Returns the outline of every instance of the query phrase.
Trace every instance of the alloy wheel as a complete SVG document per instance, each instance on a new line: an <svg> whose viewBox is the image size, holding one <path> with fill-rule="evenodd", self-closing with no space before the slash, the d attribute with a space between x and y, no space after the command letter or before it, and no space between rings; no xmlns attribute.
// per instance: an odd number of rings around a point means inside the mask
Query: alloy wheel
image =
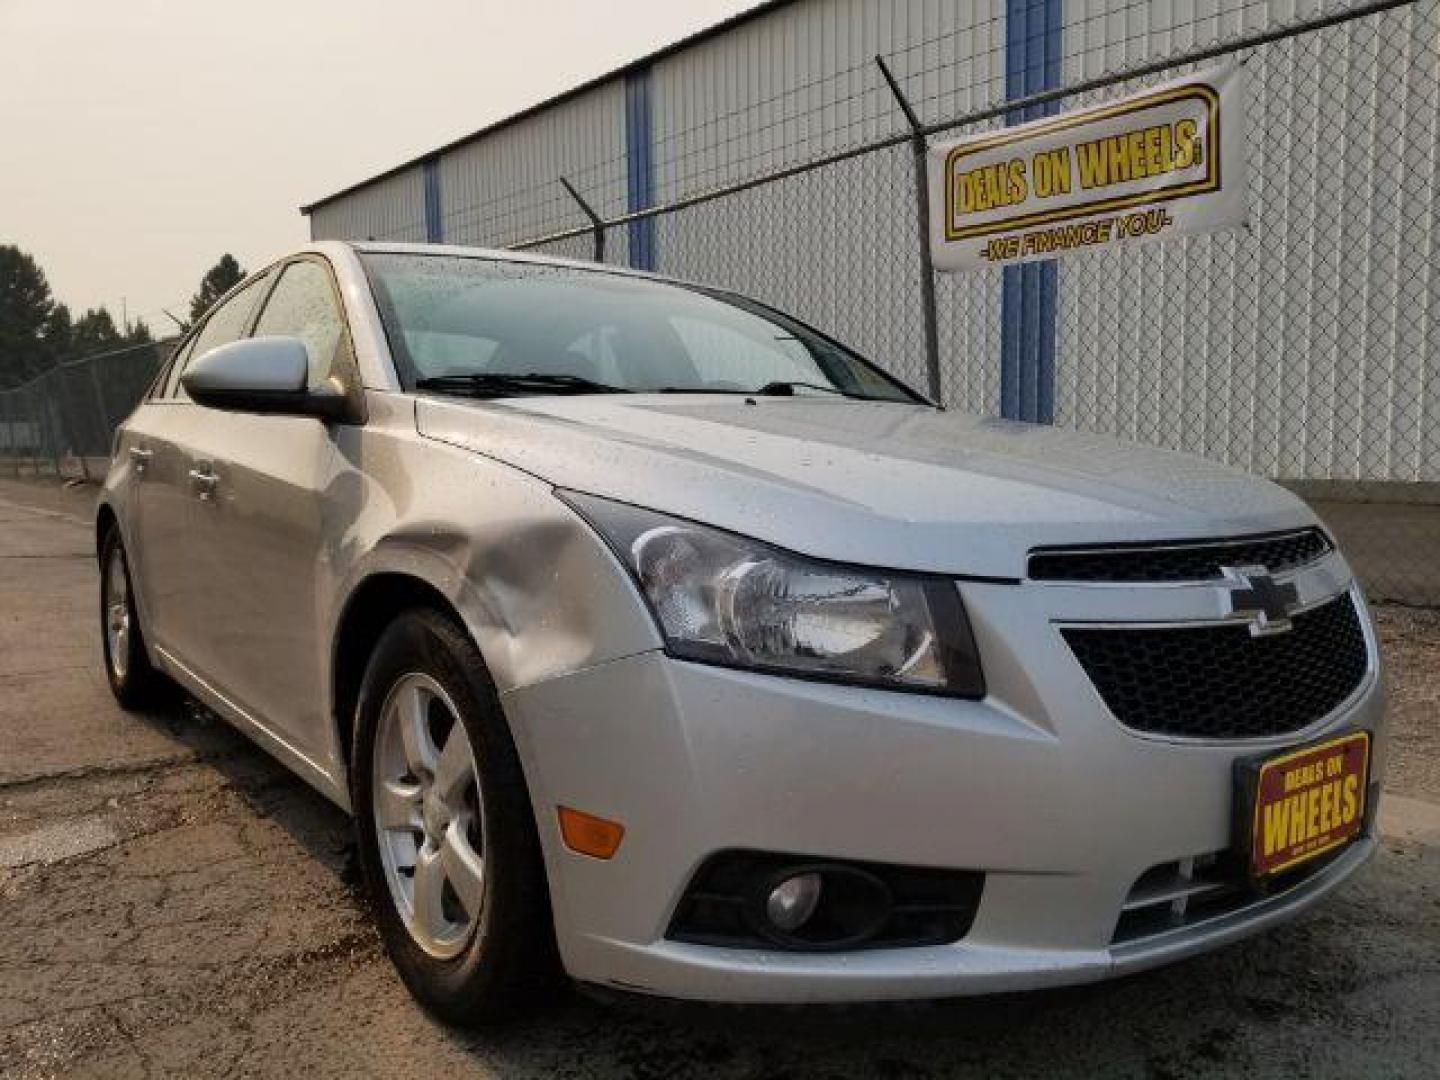
<svg viewBox="0 0 1440 1080"><path fill-rule="evenodd" d="M420 673L410 673L395 681L381 710L374 751L371 777L376 837L381 861L395 908L414 942L433 958L450 960L465 950L479 922L485 895L485 837L478 773L467 731L450 697L434 678Z"/></svg>
<svg viewBox="0 0 1440 1080"><path fill-rule="evenodd" d="M104 606L106 635L111 672L118 682L123 682L128 672L131 625L128 572L123 551L118 543L112 547L106 572Z"/></svg>

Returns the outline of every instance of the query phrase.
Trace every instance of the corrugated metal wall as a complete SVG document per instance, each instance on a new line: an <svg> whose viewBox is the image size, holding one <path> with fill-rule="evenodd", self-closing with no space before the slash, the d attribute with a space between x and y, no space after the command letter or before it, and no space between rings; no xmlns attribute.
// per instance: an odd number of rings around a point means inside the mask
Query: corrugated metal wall
<svg viewBox="0 0 1440 1080"><path fill-rule="evenodd" d="M1258 49L1247 63L1251 221L1247 230L1059 260L1056 422L1195 452L1278 478L1440 481L1440 346L1426 335L1440 309L1440 274L1435 273L1437 130L1440 114L1440 24L1435 1ZM1262 4L1106 4L1091 0L1066 0L1065 79L1073 81L1318 13L1316 0Z"/></svg>
<svg viewBox="0 0 1440 1080"><path fill-rule="evenodd" d="M311 236L315 239L367 239L423 242L427 239L423 168L418 165L397 174L366 186L340 199L315 207L310 216Z"/></svg>
<svg viewBox="0 0 1440 1080"><path fill-rule="evenodd" d="M1084 0L1065 0L1063 24L1064 47L1063 82L1069 84L1103 75L1281 25L1304 21L1345 6L1322 0Z"/></svg>
<svg viewBox="0 0 1440 1080"><path fill-rule="evenodd" d="M625 210L626 158L623 82L616 79L442 156L440 166L442 234L445 241L499 246L585 223L582 213L559 184L558 177L565 176L600 214L614 216Z"/></svg>
<svg viewBox="0 0 1440 1080"><path fill-rule="evenodd" d="M729 183L903 130L904 120L874 61L884 55L924 118L947 117L993 102L1004 89L1005 0L833 0L824 3L811 1L770 11L721 35L660 60L654 68L656 160L659 198L664 199Z"/></svg>

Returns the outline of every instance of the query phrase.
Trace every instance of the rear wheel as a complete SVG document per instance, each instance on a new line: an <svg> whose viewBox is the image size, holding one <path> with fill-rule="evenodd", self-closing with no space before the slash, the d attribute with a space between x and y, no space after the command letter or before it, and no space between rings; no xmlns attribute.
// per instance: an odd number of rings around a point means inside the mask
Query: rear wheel
<svg viewBox="0 0 1440 1080"><path fill-rule="evenodd" d="M159 703L168 685L166 678L151 665L140 628L127 556L117 527L111 526L101 545L101 586L100 607L103 652L108 683L117 701L127 709L137 709Z"/></svg>
<svg viewBox="0 0 1440 1080"><path fill-rule="evenodd" d="M400 616L381 637L366 671L358 707L352 783L362 867L385 945L407 986L424 1005L447 1022L472 1025L495 1021L535 998L558 974L548 897L530 803L515 748L484 664L469 637L443 614L418 609Z"/></svg>

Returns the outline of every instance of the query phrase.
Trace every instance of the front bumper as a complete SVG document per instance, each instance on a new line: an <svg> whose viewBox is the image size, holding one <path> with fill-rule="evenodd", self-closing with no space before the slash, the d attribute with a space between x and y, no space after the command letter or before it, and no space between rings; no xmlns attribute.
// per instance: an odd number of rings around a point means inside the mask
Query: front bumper
<svg viewBox="0 0 1440 1080"><path fill-rule="evenodd" d="M1232 762L1353 725L1373 732L1372 779L1382 776L1384 695L1375 665L1358 693L1324 723L1285 738L1209 744L1138 736L1117 725L1055 629L1083 606L1135 613L1135 591L967 583L962 590L985 661L990 695L979 702L840 686L696 665L648 652L507 693L503 701L524 758L549 872L558 939L567 970L578 980L667 997L733 1002L821 1002L939 997L1092 981L1198 953L1291 917L1334 888L1374 852L1370 835L1284 893L1163 933L1114 943L1121 908L1138 878L1156 865L1222 851L1232 843ZM738 848L986 873L983 895L970 931L956 944L823 954L713 947L666 940L666 930L694 870L715 851ZM567 805L625 823L626 837L614 860L598 861L565 849L556 826L556 805ZM1193 590L1151 590L1156 617L1178 617L1175 607L1209 602Z"/></svg>

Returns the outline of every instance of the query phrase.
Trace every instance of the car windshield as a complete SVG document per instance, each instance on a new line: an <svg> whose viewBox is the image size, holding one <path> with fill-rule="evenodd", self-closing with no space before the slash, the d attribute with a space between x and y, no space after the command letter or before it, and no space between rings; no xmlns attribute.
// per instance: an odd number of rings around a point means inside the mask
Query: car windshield
<svg viewBox="0 0 1440 1080"><path fill-rule="evenodd" d="M757 303L733 295L598 270L474 257L409 253L362 254L403 380L408 387L489 397L546 393L694 392L838 395L910 403L923 399L842 346Z"/></svg>

